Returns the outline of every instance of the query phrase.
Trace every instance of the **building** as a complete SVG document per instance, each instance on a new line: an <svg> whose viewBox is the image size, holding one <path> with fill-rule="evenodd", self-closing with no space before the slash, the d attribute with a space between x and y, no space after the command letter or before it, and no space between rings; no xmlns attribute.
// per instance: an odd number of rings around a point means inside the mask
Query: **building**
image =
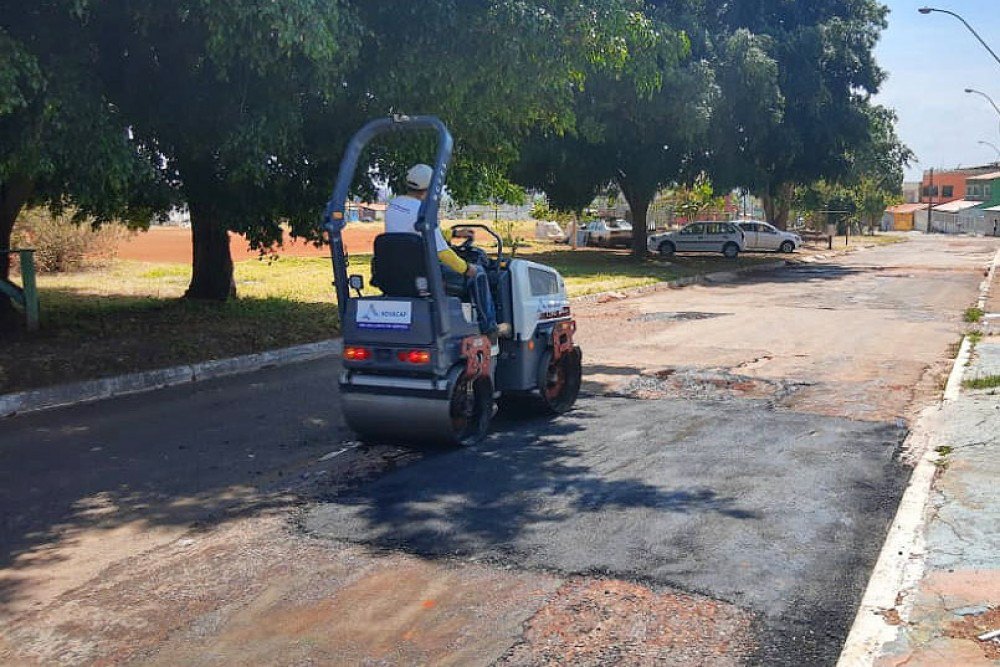
<svg viewBox="0 0 1000 667"><path fill-rule="evenodd" d="M968 178L966 182L966 193L964 198L969 201L979 202L984 207L1000 205L1000 171L994 171Z"/></svg>
<svg viewBox="0 0 1000 667"><path fill-rule="evenodd" d="M992 165L962 169L946 170L932 170L925 172L921 183L920 202L927 203L942 204L957 200L964 199L966 194L966 183L969 178L996 171L997 167Z"/></svg>
<svg viewBox="0 0 1000 667"><path fill-rule="evenodd" d="M915 213L920 210L926 209L926 205L918 203L906 203L894 206L888 208L884 220L883 231L910 231L915 229Z"/></svg>
<svg viewBox="0 0 1000 667"><path fill-rule="evenodd" d="M919 202L920 200L921 183L914 181L912 182L904 182L902 190L903 194L904 203L910 204Z"/></svg>
<svg viewBox="0 0 1000 667"><path fill-rule="evenodd" d="M991 209L1000 210L1000 172L995 170L967 177L966 182L964 199L956 200L934 207L932 217L932 230L945 233L989 234L993 232L992 225L985 220Z"/></svg>
<svg viewBox="0 0 1000 667"><path fill-rule="evenodd" d="M982 217L978 202L959 199L936 206L932 209L931 230L935 232L956 234L970 231L974 225L970 222Z"/></svg>
<svg viewBox="0 0 1000 667"><path fill-rule="evenodd" d="M924 209L902 209L895 207L887 210L885 221L892 215L894 226L899 213L899 224L906 225L905 215L909 213L913 218L913 229L946 233L984 233L986 229L986 209L1000 205L1000 171L997 164L951 170L932 170L925 173L921 184L920 199ZM933 205L929 225L927 213L928 203Z"/></svg>
<svg viewBox="0 0 1000 667"><path fill-rule="evenodd" d="M354 202L348 201L346 207L346 213L345 218L347 223L358 222L380 222L385 220L386 203L376 203Z"/></svg>
<svg viewBox="0 0 1000 667"><path fill-rule="evenodd" d="M382 203L360 203L358 206L358 217L361 222L381 222L385 220L385 213L388 205Z"/></svg>

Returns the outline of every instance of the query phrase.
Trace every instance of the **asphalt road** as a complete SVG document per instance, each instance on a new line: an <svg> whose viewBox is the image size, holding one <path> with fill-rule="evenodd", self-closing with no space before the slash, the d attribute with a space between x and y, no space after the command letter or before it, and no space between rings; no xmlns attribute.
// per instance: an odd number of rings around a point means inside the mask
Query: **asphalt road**
<svg viewBox="0 0 1000 667"><path fill-rule="evenodd" d="M0 662L259 664L281 661L490 664L533 664L572 649L579 664L659 662L665 664L829 664L834 662L909 471L897 456L907 417L932 398L986 260L996 248L992 241L932 237L805 267L578 309L589 394L572 414L557 420L500 421L487 443L467 451L419 452L397 447L357 448L337 413L336 362L317 362L0 421Z"/></svg>
<svg viewBox="0 0 1000 667"><path fill-rule="evenodd" d="M823 664L835 659L842 638L909 473L896 458L903 433L896 426L775 410L762 401L699 402L680 400L645 401L592 398L563 420L508 423L480 447L441 455L387 475L315 508L304 524L313 535L436 556L459 557L563 574L602 575L693 591L762 614L761 661L767 664Z"/></svg>

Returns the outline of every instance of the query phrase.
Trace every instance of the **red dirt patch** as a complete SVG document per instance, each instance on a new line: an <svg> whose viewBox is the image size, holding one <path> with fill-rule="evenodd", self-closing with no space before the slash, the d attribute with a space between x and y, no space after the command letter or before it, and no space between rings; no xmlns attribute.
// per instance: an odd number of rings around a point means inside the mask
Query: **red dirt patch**
<svg viewBox="0 0 1000 667"><path fill-rule="evenodd" d="M507 665L717 665L740 665L753 648L750 631L751 615L739 608L704 597L673 593L657 593L643 586L622 580L572 580L561 588L555 597L528 622L522 643L513 648L500 663Z"/></svg>
<svg viewBox="0 0 1000 667"><path fill-rule="evenodd" d="M118 258L138 261L188 264L192 261L191 232L189 228L169 227L153 227L147 232L140 232L122 242L118 249ZM374 238L384 229L382 223L372 223L365 225L351 225L344 230L344 239L349 252L359 254L367 254L372 252ZM318 248L301 240L288 239L278 251L278 255L294 257L325 257L330 253L327 247ZM234 261L258 258L259 252L249 249L249 244L245 238L236 234L230 234L230 248Z"/></svg>
<svg viewBox="0 0 1000 667"><path fill-rule="evenodd" d="M1000 606L981 614L963 617L959 620L952 622L951 626L945 631L945 636L957 639L964 639L976 642L982 650L986 658L992 660L1000 660L1000 644L995 640L981 641L977 638L983 634L1000 628Z"/></svg>
<svg viewBox="0 0 1000 667"><path fill-rule="evenodd" d="M69 591L45 607L24 614L0 629L0 664L59 664L106 665L136 662L153 665L229 664L236 665L373 664L487 664L504 653L517 638L523 623L557 591L561 581L549 575L501 570L480 565L440 563L398 554L380 555L355 547L309 539L288 530L285 517L241 519L207 531L192 531L187 538L117 562L81 587Z"/></svg>

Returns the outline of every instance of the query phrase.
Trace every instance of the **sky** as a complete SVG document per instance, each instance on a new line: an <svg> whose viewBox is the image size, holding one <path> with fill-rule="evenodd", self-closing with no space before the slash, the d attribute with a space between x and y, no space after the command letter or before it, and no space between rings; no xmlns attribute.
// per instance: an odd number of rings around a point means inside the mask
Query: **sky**
<svg viewBox="0 0 1000 667"><path fill-rule="evenodd" d="M898 131L901 138L916 154L917 160L907 170L907 180L918 180L924 169L979 165L1000 161L997 151L976 142L986 141L1000 146L1000 117L986 99L963 92L967 88L978 89L989 95L1000 105L1000 66L959 20L949 15L939 13L919 14L917 8L928 5L961 14L993 49L1000 55L1000 0L883 0L890 8L889 25L877 48L877 57L888 77L875 101L895 109L899 117Z"/></svg>

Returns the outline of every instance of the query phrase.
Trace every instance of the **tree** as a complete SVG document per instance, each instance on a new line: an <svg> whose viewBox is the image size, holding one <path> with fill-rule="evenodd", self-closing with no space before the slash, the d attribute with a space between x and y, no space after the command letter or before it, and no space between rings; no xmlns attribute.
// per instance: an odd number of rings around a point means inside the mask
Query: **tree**
<svg viewBox="0 0 1000 667"><path fill-rule="evenodd" d="M863 224L873 231L875 223L883 214L887 207L900 201L905 168L913 158L913 152L901 142L895 131L896 117L895 112L880 106L870 106L867 111L868 119L868 130L867 141L857 147L852 155L852 168L847 182L852 192L855 205L861 215Z"/></svg>
<svg viewBox="0 0 1000 667"><path fill-rule="evenodd" d="M712 22L709 30L717 43L728 42L721 50L731 56L722 58L733 72L745 72L747 77L720 75L723 105L718 108L716 127L722 140L715 148L713 176L724 185L747 186L762 198L769 221L782 228L786 225L796 183L810 183L820 179L841 180L851 170L851 152L867 140L869 99L880 87L884 74L875 61L873 51L881 30L885 28L887 9L875 0L834 0L818 3L757 0L735 3L722 0L706 0L704 17ZM732 54L744 54L735 60ZM769 108L768 97L775 103Z"/></svg>
<svg viewBox="0 0 1000 667"><path fill-rule="evenodd" d="M511 161L516 139L534 126L561 127L570 123L573 86L582 84L587 63L616 60L616 35L632 24L628 11L638 0L544 0L535 2L430 0L424 3L380 3L357 0L296 0L282 3L199 0L180 6L148 0L117 0L89 7L89 23L101 37L102 73L142 143L165 156L161 170L189 204L193 229L194 269L188 297L223 299L234 294L227 230L245 233L257 248L281 242L285 221L296 235L321 240L317 214L329 192L341 151L350 134L368 119L394 112L438 113L450 126L458 143L448 188L459 201L472 198L486 169ZM373 178L397 183L409 162L426 158L427 141L405 139L374 146L356 183L357 192L371 192Z"/></svg>
<svg viewBox="0 0 1000 667"><path fill-rule="evenodd" d="M587 79L587 85L577 93L574 106L576 124L571 132L537 134L525 149L531 161L535 155L549 153L553 157L541 161L532 171L515 174L528 186L542 188L552 199L561 200L560 191L579 192L581 197L594 194L611 180L617 185L631 208L633 223L633 254L640 257L646 253L647 217L650 204L661 186L683 177L693 163L692 155L708 126L713 75L705 62L689 60L689 40L667 22L668 15L644 4L647 32L638 32L622 46L629 59L625 71L592 70Z"/></svg>
<svg viewBox="0 0 1000 667"><path fill-rule="evenodd" d="M94 75L93 44L87 40L72 12L73 2L47 2L27 9L20 3L3 0L0 5L5 24L0 29L0 250L10 250L12 229L24 206L48 206L58 213L70 209L77 221L89 220L93 225L119 219L133 226L144 226L155 212L164 210L169 203L165 190L158 187L150 156L128 137L128 123L108 100L100 81ZM9 257L0 254L0 279L9 278ZM0 298L0 314L6 322L13 305L5 298Z"/></svg>
<svg viewBox="0 0 1000 667"><path fill-rule="evenodd" d="M716 195L712 183L705 173L698 174L691 186L683 186L676 188L672 194L674 211L689 221L696 220L709 210L720 211L724 206L725 202L724 198Z"/></svg>
<svg viewBox="0 0 1000 667"><path fill-rule="evenodd" d="M164 180L172 184L189 208L192 222L193 273L186 297L219 300L235 295L228 230L246 233L258 247L281 239L280 219L298 207L306 158L302 130L308 109L332 99L344 80L345 71L358 51L358 27L353 11L336 0L298 0L280 3L197 0L179 5L151 0L113 0L84 5L84 23L99 42L99 72L109 93L131 125L137 141L161 157L157 165Z"/></svg>

